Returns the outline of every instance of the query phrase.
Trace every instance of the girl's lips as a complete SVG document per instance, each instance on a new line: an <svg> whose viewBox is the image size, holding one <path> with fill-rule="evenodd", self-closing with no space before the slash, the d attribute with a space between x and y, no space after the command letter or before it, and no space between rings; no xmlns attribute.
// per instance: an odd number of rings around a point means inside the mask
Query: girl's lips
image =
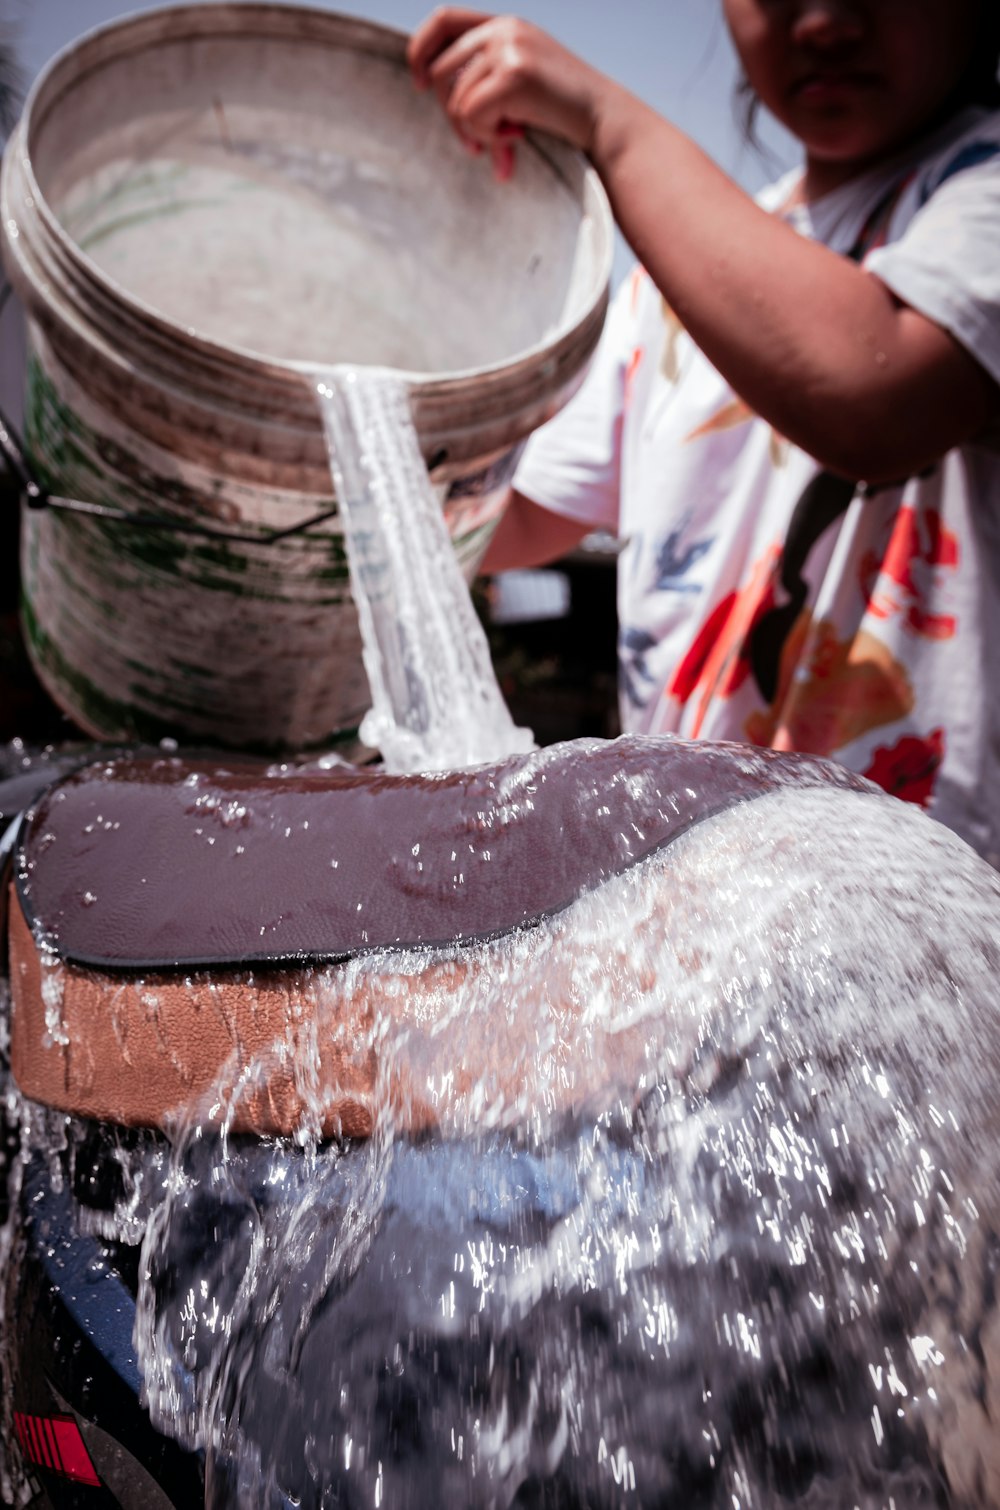
<svg viewBox="0 0 1000 1510"><path fill-rule="evenodd" d="M843 70L831 70L806 75L793 86L792 95L797 102L809 105L821 106L840 102L871 86L874 75L857 71Z"/></svg>

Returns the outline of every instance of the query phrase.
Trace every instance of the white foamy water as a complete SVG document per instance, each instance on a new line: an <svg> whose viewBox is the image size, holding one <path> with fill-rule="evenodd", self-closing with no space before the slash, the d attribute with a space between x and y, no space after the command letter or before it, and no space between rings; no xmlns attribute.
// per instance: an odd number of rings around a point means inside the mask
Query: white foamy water
<svg viewBox="0 0 1000 1510"><path fill-rule="evenodd" d="M994 1412L1000 1396L1000 1319L994 1281L1000 1214L998 1134L1000 880L958 840L914 810L884 797L821 789L777 792L715 814L549 920L479 945L388 952L302 973L299 1002L313 1035L295 1070L306 1111L296 1137L254 1141L226 1130L289 1053L284 1040L252 1066L235 1059L212 1093L213 1117L193 1109L170 1149L143 1141L121 1148L127 1187L116 1217L94 1218L132 1244L144 1229L135 1340L152 1417L160 1429L206 1451L209 1506L507 1506L553 1495L561 1504L778 1507L994 1506L1000 1499ZM320 1048L342 1052L346 1087L358 1063L375 1063L372 1139L352 1146L318 1135L342 1088L313 1074ZM345 1038L342 1004L366 1002L366 1031ZM500 793L513 823L535 787Z"/></svg>
<svg viewBox="0 0 1000 1510"><path fill-rule="evenodd" d="M591 1504L706 1504L919 1505L942 1468L961 1503L989 1505L998 1491L989 1410L1000 1354L969 1351L969 1333L996 1335L997 1315L985 1275L997 1205L995 1075L999 1040L994 1002L997 881L953 839L895 803L824 792L777 795L718 816L539 929L482 948L354 961L345 969L375 1009L364 1051L379 1055L376 1138L353 1155L306 1140L305 1153L275 1150L235 1295L220 1255L198 1252L191 1286L143 1317L139 1338L154 1416L210 1449L217 1504L322 1503L340 1493L371 1503L418 1506L435 1490L450 1505L510 1504L527 1486L549 1480ZM193 1133L176 1144L172 1190L143 1251L153 1277L170 1277L212 1187L243 1211L254 1182L242 1154ZM398 1136L399 1125L426 1123L429 1108L445 1137L425 1146ZM399 1449L420 1420L420 1452ZM227 1345L214 1342L217 1314L226 1318ZM314 981L320 1033L324 989ZM180 1390L178 1359L192 1368Z"/></svg>
<svg viewBox="0 0 1000 1510"><path fill-rule="evenodd" d="M514 726L496 681L485 636L454 553L439 500L429 480L410 412L408 384L398 374L363 368L340 368L317 374L317 386L348 557L352 589L362 628L364 662L373 704L361 727L361 739L380 750L388 772L434 771L473 765L532 749L532 732Z"/></svg>

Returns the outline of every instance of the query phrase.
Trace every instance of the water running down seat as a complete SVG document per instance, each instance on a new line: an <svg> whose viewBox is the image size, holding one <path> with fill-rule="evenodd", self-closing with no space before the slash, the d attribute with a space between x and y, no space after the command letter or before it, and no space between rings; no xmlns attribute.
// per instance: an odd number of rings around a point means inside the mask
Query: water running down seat
<svg viewBox="0 0 1000 1510"><path fill-rule="evenodd" d="M272 771L175 757L119 758L94 763L52 786L26 817L15 854L9 929L12 998L11 1053L14 1076L25 1095L69 1112L130 1125L169 1127L186 1109L221 1118L226 1089L248 1075L230 1114L233 1129L288 1134L312 1106L327 1132L370 1133L386 1022L419 1021L430 1034L452 989L486 965L493 942L513 934L542 949L543 924L666 846L706 817L784 786L830 786L871 792L869 784L821 760L672 740L629 737L610 742L580 741L488 766L431 776L388 776L370 769ZM455 1048L456 1070L470 1078L495 1047L472 1035ZM412 1082L402 1100L402 1120L412 1127L434 1122L435 1107ZM387 975L363 968L373 957L390 961Z"/></svg>

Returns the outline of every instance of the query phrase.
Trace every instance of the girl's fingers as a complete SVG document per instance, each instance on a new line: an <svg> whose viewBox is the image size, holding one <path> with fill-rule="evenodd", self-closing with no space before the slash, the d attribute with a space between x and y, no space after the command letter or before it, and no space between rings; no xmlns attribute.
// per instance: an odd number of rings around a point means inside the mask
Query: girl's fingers
<svg viewBox="0 0 1000 1510"><path fill-rule="evenodd" d="M601 77L532 24L510 16L486 17L477 12L452 8L437 12L413 40L411 57L416 77L432 88L459 135L493 149L503 137L513 137L520 128L531 127L548 131L586 152L593 136L600 95ZM514 156L498 152L493 159L498 176L510 176Z"/></svg>
<svg viewBox="0 0 1000 1510"><path fill-rule="evenodd" d="M509 104L509 89L501 71L497 70L486 53L480 53L458 73L446 107L453 126L466 143L477 142L489 148L494 175L498 181L505 182L513 176L516 159L514 142L525 135L523 126L508 119L504 107Z"/></svg>
<svg viewBox="0 0 1000 1510"><path fill-rule="evenodd" d="M426 88L431 85L430 68L437 57L468 31L477 28L490 18L484 13L457 7L444 7L435 11L412 35L407 47L407 60L417 88Z"/></svg>
<svg viewBox="0 0 1000 1510"><path fill-rule="evenodd" d="M439 93L442 87L448 87L477 60L481 60L486 54L489 46L490 34L487 22L467 30L437 55L427 67L426 75L429 82Z"/></svg>
<svg viewBox="0 0 1000 1510"><path fill-rule="evenodd" d="M427 71L428 84L434 91L440 105L460 134L465 135L458 123L459 113L456 109L456 102L460 97L460 90L470 76L479 78L488 64L485 50L480 45L469 45L465 37L479 36L479 29L475 28L457 43L449 47L435 59L434 63Z"/></svg>
<svg viewBox="0 0 1000 1510"><path fill-rule="evenodd" d="M511 138L523 134L523 129L518 123L509 121L506 108L510 105L509 87L503 77L485 58L470 65L458 78L447 107L452 120L463 132L493 150L501 145L511 146Z"/></svg>
<svg viewBox="0 0 1000 1510"><path fill-rule="evenodd" d="M515 168L515 140L531 125L578 135L575 118L566 122L573 107L572 90L565 101L561 70L575 61L535 27L507 16L496 17L452 6L435 12L411 40L408 54L415 81L422 87L432 88L460 140L470 151L488 149L496 178L509 180Z"/></svg>
<svg viewBox="0 0 1000 1510"><path fill-rule="evenodd" d="M510 180L514 174L516 163L515 147L511 142L506 141L495 143L491 150L492 165L494 176L498 182L505 182Z"/></svg>
<svg viewBox="0 0 1000 1510"><path fill-rule="evenodd" d="M494 134L493 124L488 115L491 102L496 89L495 75L489 58L484 51L475 54L454 74L443 103L452 122L467 134L487 144Z"/></svg>
<svg viewBox="0 0 1000 1510"><path fill-rule="evenodd" d="M515 165L514 141L524 136L524 128L502 116L502 101L506 92L487 54L481 52L477 54L454 75L450 85L439 86L439 96L452 126L465 148L476 155L489 147L494 175L498 181L506 181L512 176Z"/></svg>
<svg viewBox="0 0 1000 1510"><path fill-rule="evenodd" d="M465 108L465 101L488 80L490 69L489 62L483 54L475 56L454 75L447 80L438 81L434 86L440 101L453 128L466 146L481 148L488 143L489 138L481 133Z"/></svg>

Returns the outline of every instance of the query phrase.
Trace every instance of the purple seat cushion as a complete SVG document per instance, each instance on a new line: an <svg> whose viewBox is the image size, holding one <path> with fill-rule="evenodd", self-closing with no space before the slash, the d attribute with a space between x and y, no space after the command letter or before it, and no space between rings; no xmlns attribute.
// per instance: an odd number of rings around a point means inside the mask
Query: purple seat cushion
<svg viewBox="0 0 1000 1510"><path fill-rule="evenodd" d="M436 775L398 777L358 768L276 771L174 757L113 759L89 765L48 790L25 820L15 867L21 905L43 946L71 962L106 970L178 970L238 964L331 961L374 949L469 943L532 925L664 846L702 818L785 785L832 784L871 791L869 784L823 761L739 747L629 736L615 741L576 741L495 765Z"/></svg>

